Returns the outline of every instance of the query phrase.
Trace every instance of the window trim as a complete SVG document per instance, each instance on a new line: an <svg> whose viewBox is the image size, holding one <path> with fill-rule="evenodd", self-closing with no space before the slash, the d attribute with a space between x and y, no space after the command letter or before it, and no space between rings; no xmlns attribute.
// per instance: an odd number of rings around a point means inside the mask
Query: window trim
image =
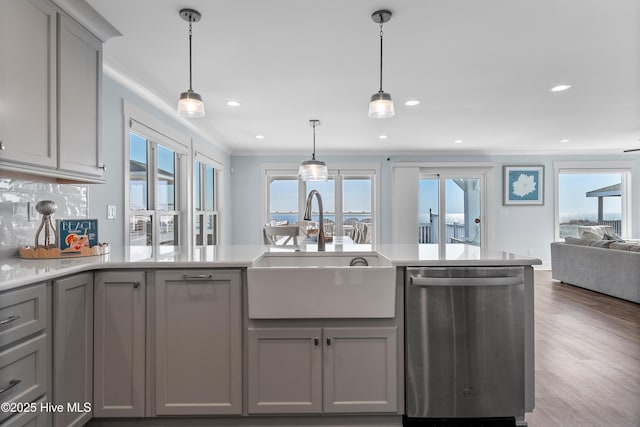
<svg viewBox="0 0 640 427"><path fill-rule="evenodd" d="M562 241L560 237L559 198L559 175L562 173L620 173L622 176L621 189L622 187L621 205L622 223L622 237L628 238L632 236L635 228L634 219L634 203L633 182L636 175L636 163L632 161L553 161L554 177L554 241Z"/></svg>

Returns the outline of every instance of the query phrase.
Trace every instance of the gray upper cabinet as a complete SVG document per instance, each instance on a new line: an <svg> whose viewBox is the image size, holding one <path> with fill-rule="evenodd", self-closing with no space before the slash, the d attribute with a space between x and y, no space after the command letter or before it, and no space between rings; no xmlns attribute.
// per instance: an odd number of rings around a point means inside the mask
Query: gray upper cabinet
<svg viewBox="0 0 640 427"><path fill-rule="evenodd" d="M185 415L240 414L242 409L241 300L241 270L181 270L177 271L156 271L155 278L155 407L155 415Z"/></svg>
<svg viewBox="0 0 640 427"><path fill-rule="evenodd" d="M58 128L59 168L74 174L83 174L95 177L101 177L103 173L100 124L101 86L102 78L102 43L95 37L74 21L64 15L60 15L58 60L59 65L58 82Z"/></svg>
<svg viewBox="0 0 640 427"><path fill-rule="evenodd" d="M248 329L248 412L254 414L277 413L398 413L397 368L397 327L343 327L321 328L291 327L281 328L261 327Z"/></svg>
<svg viewBox="0 0 640 427"><path fill-rule="evenodd" d="M103 182L104 166L102 162L101 127L102 43L94 36L50 2L45 0L0 0L0 97L2 104L0 111L0 171L20 175L29 174L82 182Z"/></svg>
<svg viewBox="0 0 640 427"><path fill-rule="evenodd" d="M42 0L0 0L0 98L2 105L0 109L0 170L6 162L12 163L37 165L53 170L57 165L56 131L54 118L56 113L56 10L49 2Z"/></svg>
<svg viewBox="0 0 640 427"><path fill-rule="evenodd" d="M54 426L82 426L92 418L92 411L84 412L83 403L92 402L93 390L93 274L89 272L78 274L53 281L53 367L53 403L76 403L80 405L77 411L65 411L54 414Z"/></svg>
<svg viewBox="0 0 640 427"><path fill-rule="evenodd" d="M145 271L101 271L95 273L94 306L94 395L93 413L95 417L143 417L145 406L145 296L146 290Z"/></svg>

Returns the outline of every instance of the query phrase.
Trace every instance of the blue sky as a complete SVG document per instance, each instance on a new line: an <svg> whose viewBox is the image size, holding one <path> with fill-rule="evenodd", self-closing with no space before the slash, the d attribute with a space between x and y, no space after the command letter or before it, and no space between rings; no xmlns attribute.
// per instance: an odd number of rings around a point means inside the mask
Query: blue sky
<svg viewBox="0 0 640 427"><path fill-rule="evenodd" d="M585 214L597 214L598 206L598 201L597 197L586 197L587 192L622 182L621 181L621 174L598 173L598 174L572 174L559 174L559 211L561 216L572 215L578 216ZM620 197L606 197L604 200L604 210L605 214L610 213L619 214L621 211L621 204Z"/></svg>
<svg viewBox="0 0 640 427"><path fill-rule="evenodd" d="M371 212L371 183L369 179L345 179L343 186L343 210L346 212ZM297 213L298 182L295 178L290 180L279 180L271 182L271 211L285 212L289 211ZM335 192L333 179L325 182L307 182L307 194L313 189L317 189L321 194L323 202L323 207L325 211L334 212L335 208ZM313 204L313 209L318 210L315 200Z"/></svg>

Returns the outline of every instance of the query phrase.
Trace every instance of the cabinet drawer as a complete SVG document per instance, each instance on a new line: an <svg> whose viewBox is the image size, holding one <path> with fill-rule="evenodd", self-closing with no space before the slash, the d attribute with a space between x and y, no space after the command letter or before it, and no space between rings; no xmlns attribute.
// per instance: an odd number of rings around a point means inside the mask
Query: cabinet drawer
<svg viewBox="0 0 640 427"><path fill-rule="evenodd" d="M46 366L47 352L46 347L47 337L45 333L34 338L11 347L0 353L0 402L32 402L45 394L47 389ZM0 412L0 422L10 417L13 413Z"/></svg>
<svg viewBox="0 0 640 427"><path fill-rule="evenodd" d="M34 402L36 410L35 412L24 412L17 414L0 424L0 427L50 427L52 424L51 413L41 411L41 404L47 401L46 397Z"/></svg>
<svg viewBox="0 0 640 427"><path fill-rule="evenodd" d="M47 308L46 299L46 284L42 283L37 285L14 290L3 293L0 298L0 348L1 348L15 341L44 329L47 325L46 316Z"/></svg>

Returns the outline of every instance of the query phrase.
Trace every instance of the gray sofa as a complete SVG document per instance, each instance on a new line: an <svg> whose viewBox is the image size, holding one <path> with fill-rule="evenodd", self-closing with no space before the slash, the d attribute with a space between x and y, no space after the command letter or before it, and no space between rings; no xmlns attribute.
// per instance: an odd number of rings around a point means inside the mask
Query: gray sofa
<svg viewBox="0 0 640 427"><path fill-rule="evenodd" d="M636 244L602 240L590 240L574 238L566 238L567 242L551 242L552 277L563 282L634 302L640 304L640 251L640 245Z"/></svg>

